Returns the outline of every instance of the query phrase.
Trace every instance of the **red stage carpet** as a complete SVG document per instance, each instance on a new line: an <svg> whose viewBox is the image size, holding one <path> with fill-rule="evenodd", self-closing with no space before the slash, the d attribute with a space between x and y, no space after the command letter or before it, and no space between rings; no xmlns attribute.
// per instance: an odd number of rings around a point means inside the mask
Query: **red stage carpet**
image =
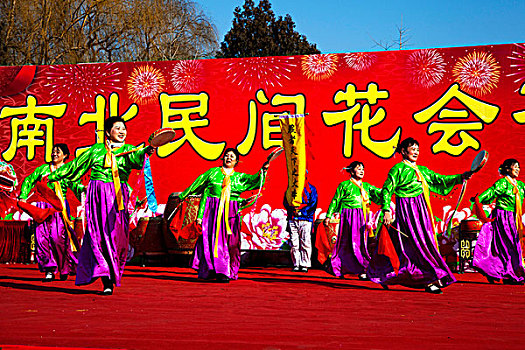
<svg viewBox="0 0 525 350"><path fill-rule="evenodd" d="M433 349L472 348L525 349L525 286L490 285L478 274L457 275L459 282L446 289L444 295L434 295L401 287L393 287L389 292L370 282L361 282L354 278L343 280L333 278L322 271L314 270L306 274L296 274L285 268L241 268L240 279L226 285L199 281L191 269L166 267L128 267L121 287L111 296L99 296L100 282L87 287L75 287L73 280L43 283L35 265L0 265L0 296L1 300L0 337L0 348L17 349L12 345L25 345L27 349L43 347L125 349L286 349L300 348L325 349L378 348L382 349L421 348Z"/></svg>

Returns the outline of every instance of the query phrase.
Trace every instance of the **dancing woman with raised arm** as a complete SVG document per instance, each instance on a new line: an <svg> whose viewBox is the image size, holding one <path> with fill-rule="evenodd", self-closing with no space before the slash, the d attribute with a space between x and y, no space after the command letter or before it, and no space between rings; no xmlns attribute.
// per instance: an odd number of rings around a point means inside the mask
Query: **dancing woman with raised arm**
<svg viewBox="0 0 525 350"><path fill-rule="evenodd" d="M35 238L36 248L36 257L40 271L45 273L44 282L55 280L55 274L60 274L60 280L66 280L69 274L76 275L77 259L77 254L72 251L72 244L78 245L69 216L70 210L66 197L68 188L72 190L76 197L80 199L81 194L86 188L78 181L71 181L67 179L63 179L60 181L47 184L56 194L66 208L63 212L56 212L41 223L36 226ZM65 160L69 157L70 153L67 145L62 143L60 144L55 144L52 150L52 161L36 168L34 172L27 176L21 185L20 200L26 201L29 194L37 182L41 180L53 172L65 165ZM51 208L50 204L46 202L37 202L36 206L40 208ZM75 241L70 243L70 237Z"/></svg>
<svg viewBox="0 0 525 350"><path fill-rule="evenodd" d="M340 218L339 231L336 242L333 249L331 260L333 272L336 276L343 278L345 274L358 274L360 279L367 279L366 270L370 261L370 257L367 246L367 242L370 232L367 228L366 224L368 219L370 202L380 204L380 189L363 181L364 175L364 164L359 161L355 161L345 168L350 175L350 179L339 184L335 194L330 204L323 224L327 226L334 212L340 212Z"/></svg>
<svg viewBox="0 0 525 350"><path fill-rule="evenodd" d="M117 154L133 150L134 146L126 144L127 130L124 120L118 117L109 117L104 124L106 143L98 143L92 146L73 161L60 168L48 176L50 181L58 181L66 178L75 182L89 170L91 170L90 180L87 191L86 204L86 211L87 225L79 257L79 262L77 270L76 285L84 285L92 283L100 277L103 283L103 294L112 294L114 285L120 286L128 251L129 241L129 214L127 208L129 197L129 190L127 182L132 169L142 169L146 153L152 154L154 149L149 146L121 156Z"/></svg>
<svg viewBox="0 0 525 350"><path fill-rule="evenodd" d="M491 215L493 221L483 225L478 237L474 251L473 266L486 276L491 284L497 279L502 279L504 284L523 284L525 279L523 252L525 245L523 236L524 230L522 219L522 206L525 194L525 184L517 179L520 172L519 162L515 159L507 159L499 166L499 171L503 178L498 180L489 188L478 196L480 204L489 204L496 200L496 206Z"/></svg>
<svg viewBox="0 0 525 350"><path fill-rule="evenodd" d="M430 203L429 193L433 192L442 195L448 195L456 184L460 184L462 180L470 178L472 174L469 170L462 174L445 176L434 172L424 166L416 165L419 155L419 144L414 138L407 138L401 142L396 151L403 156L403 161L393 166L388 174L381 193L385 225L390 226L388 232L384 231L378 234L389 234L396 251L400 264L397 275L391 263L385 256L374 253L368 269L368 275L371 281L382 284L385 289L389 285L397 284L415 288L424 288L428 293L441 294L440 286L444 287L456 281L452 273L439 252L435 231L434 220ZM390 203L393 193L396 197L396 218L394 222L390 209Z"/></svg>
<svg viewBox="0 0 525 350"><path fill-rule="evenodd" d="M240 235L241 221L239 210L240 194L246 191L258 189L263 184L268 165L265 161L260 171L254 175L237 172L234 169L238 162L240 156L237 150L233 148L227 148L224 153L221 167L214 167L198 177L191 186L178 196L183 200L189 195L198 194L202 195L196 223L202 224L202 235L198 240L195 247L192 264L192 268L198 271L198 277L204 279L215 279L220 282L227 282L231 279L236 280L238 276L238 272L240 265L240 253L241 239Z"/></svg>

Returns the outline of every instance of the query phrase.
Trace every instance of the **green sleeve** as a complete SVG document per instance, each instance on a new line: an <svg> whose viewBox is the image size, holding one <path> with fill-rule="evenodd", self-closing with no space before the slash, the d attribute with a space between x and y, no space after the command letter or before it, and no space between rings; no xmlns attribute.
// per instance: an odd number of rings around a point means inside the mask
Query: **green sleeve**
<svg viewBox="0 0 525 350"><path fill-rule="evenodd" d="M461 178L461 174L455 175L443 175L436 173L429 169L423 166L419 166L419 168L428 183L430 191L444 196L449 194L452 190L454 186L462 182Z"/></svg>
<svg viewBox="0 0 525 350"><path fill-rule="evenodd" d="M479 202L482 204L489 204L496 200L498 196L499 196L506 191L505 190L504 182L500 180L496 182L493 185L483 192L478 196Z"/></svg>
<svg viewBox="0 0 525 350"><path fill-rule="evenodd" d="M381 199L381 191L383 190L372 185L368 184L369 188L368 189L370 200L376 204L380 205L382 204Z"/></svg>
<svg viewBox="0 0 525 350"><path fill-rule="evenodd" d="M397 168L395 167L390 170L380 193L379 203L383 211L387 211L390 210L390 205L391 199L398 182L397 175Z"/></svg>
<svg viewBox="0 0 525 350"><path fill-rule="evenodd" d="M63 179L67 179L73 182L78 182L83 175L89 170L93 163L93 159L92 157L94 146L93 146L72 161L65 164L58 169L52 173L48 176L49 181L58 181Z"/></svg>
<svg viewBox="0 0 525 350"><path fill-rule="evenodd" d="M341 203L342 198L343 200L344 192L344 184L340 183L338 186L327 211L326 218L331 218L334 213L340 211Z"/></svg>
<svg viewBox="0 0 525 350"><path fill-rule="evenodd" d="M41 166L37 168L31 173L31 174L26 177L22 183L19 198L22 199L27 199L28 196L31 191L35 185L37 181L41 180L42 174L42 166Z"/></svg>
<svg viewBox="0 0 525 350"><path fill-rule="evenodd" d="M266 179L266 175L262 175L262 171L260 171L253 175L244 173L242 173L241 178L240 184L241 188L237 189L240 192L249 191L253 190L258 189L263 185Z"/></svg>
<svg viewBox="0 0 525 350"><path fill-rule="evenodd" d="M144 163L146 151L146 147L136 151L124 156L127 156L130 164L133 169L142 169Z"/></svg>

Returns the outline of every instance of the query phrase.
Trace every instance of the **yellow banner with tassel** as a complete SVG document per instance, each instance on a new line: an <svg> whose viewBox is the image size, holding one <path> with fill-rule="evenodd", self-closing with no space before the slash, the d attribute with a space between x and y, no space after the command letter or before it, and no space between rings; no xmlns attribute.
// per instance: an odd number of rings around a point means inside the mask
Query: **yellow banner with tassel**
<svg viewBox="0 0 525 350"><path fill-rule="evenodd" d="M286 158L288 177L288 187L286 193L286 197L289 204L294 207L300 207L302 203L302 196L305 183L306 165L305 119L304 116L290 116L284 115L280 117L280 123L284 149Z"/></svg>

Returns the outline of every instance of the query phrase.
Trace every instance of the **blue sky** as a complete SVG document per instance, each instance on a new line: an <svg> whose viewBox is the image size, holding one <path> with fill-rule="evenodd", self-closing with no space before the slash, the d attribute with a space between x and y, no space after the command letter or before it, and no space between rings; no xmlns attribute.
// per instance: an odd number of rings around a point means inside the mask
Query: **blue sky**
<svg viewBox="0 0 525 350"><path fill-rule="evenodd" d="M397 28L402 25L409 30L408 49L440 47L466 46L520 42L525 42L525 0L476 0L450 0L436 1L414 0L366 1L344 0L270 0L274 13L278 16L291 15L296 25L296 29L299 33L304 34L311 43L315 43L322 53L330 53L383 50L373 42L393 42L398 34ZM235 7L244 5L244 0L195 0L212 20L217 28L220 42L231 27ZM259 0L254 0L257 5Z"/></svg>

